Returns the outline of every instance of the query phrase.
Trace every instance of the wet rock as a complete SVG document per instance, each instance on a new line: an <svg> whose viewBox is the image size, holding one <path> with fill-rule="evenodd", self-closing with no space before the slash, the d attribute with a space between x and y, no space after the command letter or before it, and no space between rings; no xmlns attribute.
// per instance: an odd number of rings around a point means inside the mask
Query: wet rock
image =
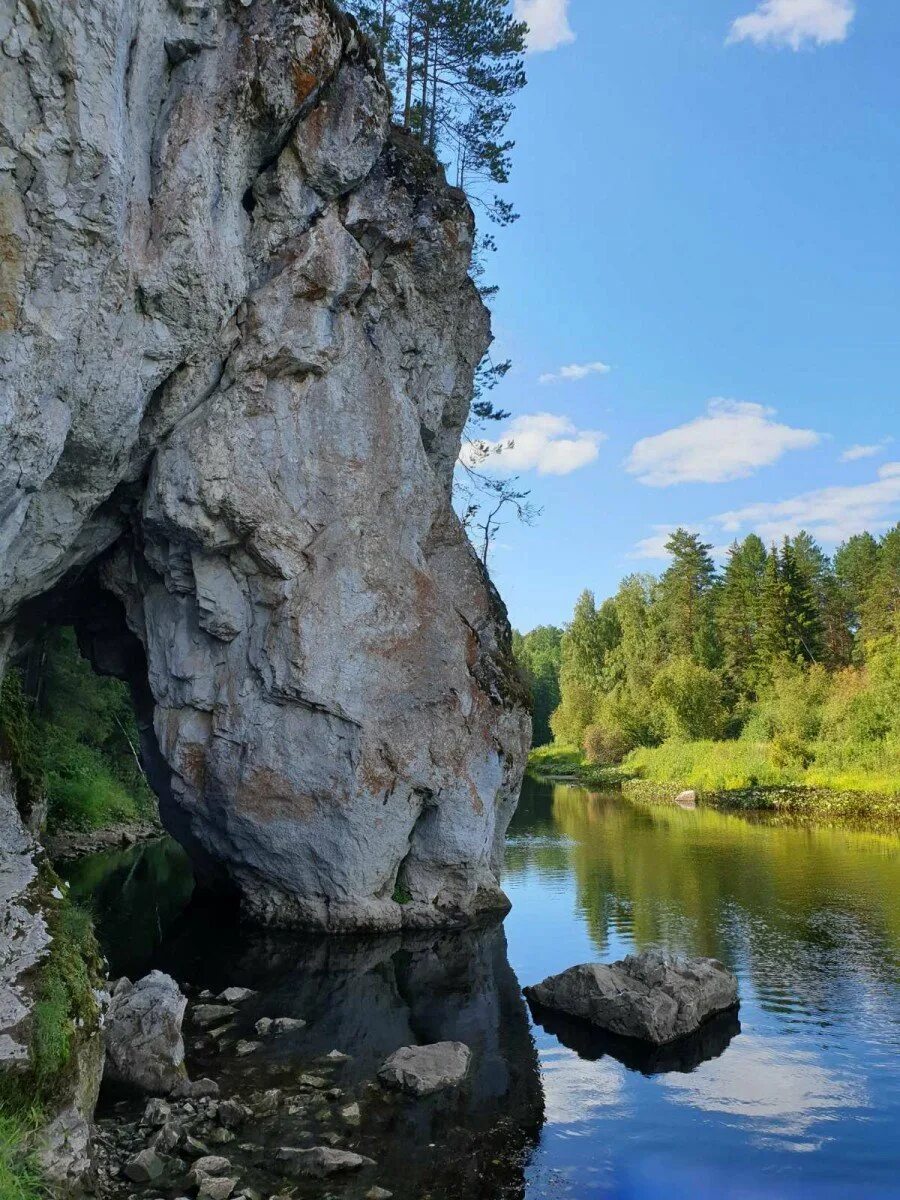
<svg viewBox="0 0 900 1200"><path fill-rule="evenodd" d="M217 1115L220 1123L228 1129L239 1128L251 1115L251 1110L240 1102L232 1099L220 1102Z"/></svg>
<svg viewBox="0 0 900 1200"><path fill-rule="evenodd" d="M187 1000L173 979L157 970L133 984L127 979L119 980L114 990L104 1028L104 1039L107 1053L106 1077L144 1091L160 1094L170 1093L185 1077L182 1023Z"/></svg>
<svg viewBox="0 0 900 1200"><path fill-rule="evenodd" d="M144 1123L153 1127L163 1126L166 1123L171 1115L171 1107L166 1101L157 1097L153 1097L146 1105L142 1119Z"/></svg>
<svg viewBox="0 0 900 1200"><path fill-rule="evenodd" d="M171 1154L179 1145L183 1136L183 1132L175 1123L168 1123L163 1125L156 1135L153 1140L153 1149L162 1154Z"/></svg>
<svg viewBox="0 0 900 1200"><path fill-rule="evenodd" d="M347 1062L351 1060L351 1056L336 1049L334 1049L323 1056L325 1062L326 1061L333 1064L338 1064Z"/></svg>
<svg viewBox="0 0 900 1200"><path fill-rule="evenodd" d="M663 1045L697 1030L708 1017L734 1006L738 1000L737 979L719 961L709 958L684 959L656 949L610 964L587 964L574 967L524 991L529 1000L540 1007L574 1016L617 1034Z"/></svg>
<svg viewBox="0 0 900 1200"><path fill-rule="evenodd" d="M231 1168L231 1161L225 1156L205 1156L194 1161L189 1176L189 1182L196 1186L202 1176L224 1176Z"/></svg>
<svg viewBox="0 0 900 1200"><path fill-rule="evenodd" d="M171 1094L172 1098L187 1099L196 1099L204 1097L214 1097L219 1095L219 1084L210 1078L204 1077L198 1080L183 1079L176 1085Z"/></svg>
<svg viewBox="0 0 900 1200"><path fill-rule="evenodd" d="M276 1162L285 1174L301 1177L322 1178L339 1173L356 1170L367 1165L374 1165L373 1160L353 1152L336 1149L328 1146L318 1146L307 1149L292 1147L282 1147L276 1151Z"/></svg>
<svg viewBox="0 0 900 1200"><path fill-rule="evenodd" d="M251 1098L252 1107L255 1114L262 1117L272 1115L277 1111L283 1095L281 1089L273 1088L261 1093L256 1093Z"/></svg>
<svg viewBox="0 0 900 1200"><path fill-rule="evenodd" d="M200 1183L197 1200L229 1200L238 1184L237 1178L218 1177L220 1178L205 1177Z"/></svg>
<svg viewBox="0 0 900 1200"><path fill-rule="evenodd" d="M354 1127L358 1127L361 1123L361 1112L359 1104L355 1102L343 1107L340 1111L341 1119L346 1123Z"/></svg>
<svg viewBox="0 0 900 1200"><path fill-rule="evenodd" d="M234 1005L242 1003L248 1000L257 994L254 990L242 987L229 987L220 993L215 999L221 1003L228 1005Z"/></svg>
<svg viewBox="0 0 900 1200"><path fill-rule="evenodd" d="M164 1170L164 1163L153 1149L148 1148L141 1151L128 1160L124 1167L124 1173L132 1182L139 1183L150 1182L160 1177Z"/></svg>
<svg viewBox="0 0 900 1200"><path fill-rule="evenodd" d="M368 1190L364 1196L364 1200L390 1200L393 1196L392 1192L379 1186L375 1186Z"/></svg>
<svg viewBox="0 0 900 1200"><path fill-rule="evenodd" d="M246 1040L239 1040L234 1048L237 1055L242 1057L252 1054L262 1048L262 1043L258 1041Z"/></svg>
<svg viewBox="0 0 900 1200"><path fill-rule="evenodd" d="M427 1096L443 1089L459 1085L465 1077L470 1063L471 1052L465 1044L457 1042L443 1042L422 1046L410 1046L401 1048L388 1058L379 1071L378 1077L386 1086L402 1090L417 1096Z"/></svg>
<svg viewBox="0 0 900 1200"><path fill-rule="evenodd" d="M237 1011L234 1006L225 1004L201 1004L194 1007L191 1014L192 1022L202 1028L209 1028L219 1024L235 1016Z"/></svg>
<svg viewBox="0 0 900 1200"><path fill-rule="evenodd" d="M316 1090L324 1089L328 1087L328 1080L320 1076L304 1073L299 1076L297 1081L300 1086Z"/></svg>
<svg viewBox="0 0 900 1200"><path fill-rule="evenodd" d="M306 1021L298 1018L269 1018L265 1017L258 1020L255 1025L255 1030L260 1037L267 1038L289 1033L298 1032L306 1028Z"/></svg>

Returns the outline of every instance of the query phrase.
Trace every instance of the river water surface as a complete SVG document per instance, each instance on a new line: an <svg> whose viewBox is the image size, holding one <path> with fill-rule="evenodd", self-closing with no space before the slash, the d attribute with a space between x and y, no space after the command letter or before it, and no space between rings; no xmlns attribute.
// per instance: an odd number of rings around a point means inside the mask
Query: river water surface
<svg viewBox="0 0 900 1200"><path fill-rule="evenodd" d="M509 835L505 886L514 906L504 925L465 934L385 939L273 939L242 928L231 915L190 903L192 883L184 856L171 842L93 857L66 869L76 896L93 899L112 972L136 975L158 965L190 987L254 986L260 993L245 1022L263 1015L301 1015L310 1023L295 1044L253 1065L199 1048L190 1071L225 1076L226 1089L240 1092L244 1075L288 1074L335 1048L353 1056L339 1082L363 1104L363 1126L356 1145L379 1162L378 1175L325 1190L354 1200L376 1181L401 1199L666 1200L900 1196L900 836L832 828L786 825L717 813L631 804L621 797L528 781ZM719 957L740 977L741 1013L712 1024L695 1041L652 1055L567 1022L535 1024L519 989L578 962L613 959L652 946ZM452 1099L384 1108L370 1083L380 1061L401 1044L455 1037L473 1046L473 1070L463 1094Z"/></svg>

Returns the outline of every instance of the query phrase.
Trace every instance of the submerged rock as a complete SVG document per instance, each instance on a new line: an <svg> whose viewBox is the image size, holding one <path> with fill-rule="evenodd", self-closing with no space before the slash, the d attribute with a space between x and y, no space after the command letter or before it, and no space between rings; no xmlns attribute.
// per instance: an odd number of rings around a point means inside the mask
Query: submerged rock
<svg viewBox="0 0 900 1200"><path fill-rule="evenodd" d="M159 1095L167 1095L186 1079L182 1025L187 999L170 976L155 970L134 984L123 978L115 986L104 1026L104 1037L107 1053L105 1076L111 1080Z"/></svg>
<svg viewBox="0 0 900 1200"><path fill-rule="evenodd" d="M419 1096L426 1096L447 1088L459 1085L467 1074L472 1053L467 1046L458 1042L442 1042L430 1045L402 1047L388 1058L379 1071L378 1076L383 1084Z"/></svg>
<svg viewBox="0 0 900 1200"><path fill-rule="evenodd" d="M651 950L612 964L586 964L574 967L525 990L528 1000L539 1006L585 1020L601 1028L623 1036L663 1045L697 1030L706 1019L738 1004L738 990L736 977L719 961L711 958L682 958L657 950Z"/></svg>
<svg viewBox="0 0 900 1200"><path fill-rule="evenodd" d="M282 1146L276 1153L276 1161L285 1174L302 1177L321 1178L348 1171L357 1170L366 1165L374 1165L373 1160L354 1152L337 1149L327 1146L319 1146L306 1149Z"/></svg>

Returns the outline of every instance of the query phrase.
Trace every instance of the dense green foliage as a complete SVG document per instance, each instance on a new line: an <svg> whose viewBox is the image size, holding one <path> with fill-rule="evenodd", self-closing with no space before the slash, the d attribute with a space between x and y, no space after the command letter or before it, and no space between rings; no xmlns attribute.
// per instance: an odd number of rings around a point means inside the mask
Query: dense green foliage
<svg viewBox="0 0 900 1200"><path fill-rule="evenodd" d="M541 747L552 740L550 719L560 702L559 678L561 658L562 630L552 626L541 626L524 636L517 632L513 633L513 653L531 689L533 705L533 745Z"/></svg>
<svg viewBox="0 0 900 1200"><path fill-rule="evenodd" d="M667 545L672 563L660 578L636 575L625 578L616 595L598 606L590 592L582 594L560 644L559 704L549 721L557 743L584 748L588 761L602 765L624 761L627 771L704 788L791 784L900 794L900 529L899 525L878 540L867 533L850 539L830 558L803 532L768 550L755 534L732 546L723 572L717 572L707 545L684 529L675 532ZM531 635L518 639L520 660Z"/></svg>
<svg viewBox="0 0 900 1200"><path fill-rule="evenodd" d="M48 822L51 828L93 829L117 822L149 818L155 811L155 802L140 767L137 752L138 732L128 689L122 682L96 675L78 650L73 630L65 628L50 631L42 642L33 647L21 670L12 669L6 673L0 705L0 732L5 746L12 749L11 759L21 794L24 785L29 795L46 792L49 805Z"/></svg>

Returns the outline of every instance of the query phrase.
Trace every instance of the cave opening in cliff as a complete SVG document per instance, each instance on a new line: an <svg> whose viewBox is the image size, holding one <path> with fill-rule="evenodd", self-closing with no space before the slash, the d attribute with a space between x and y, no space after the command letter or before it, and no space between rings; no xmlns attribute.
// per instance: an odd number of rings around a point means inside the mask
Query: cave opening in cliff
<svg viewBox="0 0 900 1200"><path fill-rule="evenodd" d="M87 833L156 825L159 820L159 794L168 777L161 770L152 719L153 710L143 646L127 627L121 603L100 587L93 571L73 581L65 581L26 609L18 624L12 663L31 725L35 773L41 780L42 803L47 809L37 817L52 832Z"/></svg>

